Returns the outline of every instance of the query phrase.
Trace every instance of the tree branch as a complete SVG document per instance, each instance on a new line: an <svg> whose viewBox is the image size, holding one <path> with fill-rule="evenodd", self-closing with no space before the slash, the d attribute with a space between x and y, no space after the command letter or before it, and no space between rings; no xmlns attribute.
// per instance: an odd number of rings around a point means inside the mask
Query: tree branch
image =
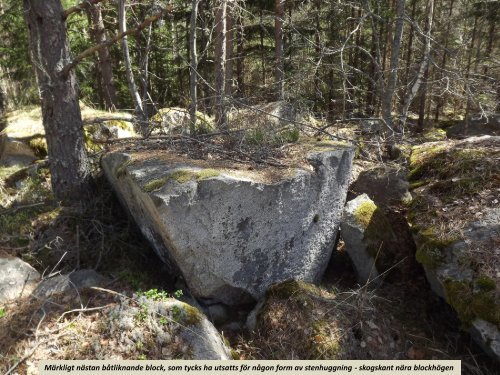
<svg viewBox="0 0 500 375"><path fill-rule="evenodd" d="M142 30L168 13L172 13L173 7L171 4L169 4L159 12L152 16L147 18L140 24L137 27L118 34L102 43L96 45L87 49L75 57L70 63L65 66L60 70L59 74L63 75L67 75L71 69L75 67L84 59L92 55L99 50L106 47L111 45L116 42L128 36L136 33Z"/></svg>
<svg viewBox="0 0 500 375"><path fill-rule="evenodd" d="M63 19L67 19L71 14L87 9L91 6L100 3L98 2L106 1L104 0L86 0L75 6L71 7L64 11L63 15Z"/></svg>

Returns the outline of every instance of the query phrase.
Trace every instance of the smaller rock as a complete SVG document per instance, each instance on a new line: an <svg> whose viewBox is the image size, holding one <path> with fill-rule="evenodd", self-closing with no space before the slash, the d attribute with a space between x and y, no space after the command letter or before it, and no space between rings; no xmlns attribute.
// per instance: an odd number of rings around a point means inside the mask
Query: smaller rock
<svg viewBox="0 0 500 375"><path fill-rule="evenodd" d="M407 172L405 169L384 164L361 172L356 180L350 186L349 190L357 195L365 193L378 205L390 206L411 200L411 195L409 191L409 183L406 178Z"/></svg>
<svg viewBox="0 0 500 375"><path fill-rule="evenodd" d="M462 121L448 128L446 131L448 137L457 138L462 138L468 136L476 136L487 135L496 136L500 135L500 114L496 114L486 118L471 118L466 127L465 121Z"/></svg>
<svg viewBox="0 0 500 375"><path fill-rule="evenodd" d="M373 120L365 119L367 120L363 120L360 122L361 134L366 135L379 134L381 130L382 122L379 120Z"/></svg>
<svg viewBox="0 0 500 375"><path fill-rule="evenodd" d="M378 235L381 228L385 229L383 224L379 227L380 223L375 222L379 215L375 213L380 211L376 204L365 194L363 194L353 200L349 201L346 205L341 225L341 235L345 243L347 252L352 260L357 272L359 283L363 285L377 278L379 274L375 262L378 250L377 243L373 243L369 238L370 234Z"/></svg>
<svg viewBox="0 0 500 375"><path fill-rule="evenodd" d="M40 278L40 274L30 265L18 258L12 257L0 257L0 304L6 303L19 298L25 295L29 295L36 286Z"/></svg>
<svg viewBox="0 0 500 375"><path fill-rule="evenodd" d="M231 360L231 354L216 329L198 309L181 301L169 298L157 300L142 296L136 297L134 302L130 299L122 299L119 305L112 309L108 314L108 319L106 323L107 334L111 337L116 337L122 352L133 351L137 350L137 343L145 344L147 337L156 347L160 347L164 359L217 360Z"/></svg>
<svg viewBox="0 0 500 375"><path fill-rule="evenodd" d="M26 166L30 164L37 159L32 149L27 145L22 142L13 140L8 138L5 142L3 152L0 156L0 165L8 167L15 166L15 165Z"/></svg>
<svg viewBox="0 0 500 375"><path fill-rule="evenodd" d="M490 356L494 358L500 363L500 333L497 327L493 324L481 319L477 319L472 322L472 326L470 330L471 335L474 339Z"/></svg>
<svg viewBox="0 0 500 375"><path fill-rule="evenodd" d="M93 270L88 270L79 270L66 275L59 275L42 281L32 294L39 299L48 298L54 294L75 292L82 289L101 285L106 279Z"/></svg>
<svg viewBox="0 0 500 375"><path fill-rule="evenodd" d="M228 311L227 307L223 304L214 304L207 307L206 310L207 317L209 318L211 322L217 325L227 322L229 318Z"/></svg>

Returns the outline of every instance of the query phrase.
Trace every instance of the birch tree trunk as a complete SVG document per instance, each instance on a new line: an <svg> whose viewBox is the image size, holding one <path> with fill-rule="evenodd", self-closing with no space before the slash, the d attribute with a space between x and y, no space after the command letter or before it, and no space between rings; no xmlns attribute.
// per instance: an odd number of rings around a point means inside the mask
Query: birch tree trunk
<svg viewBox="0 0 500 375"><path fill-rule="evenodd" d="M147 118L143 108L142 101L137 88L133 74L128 43L128 38L124 37L122 40L122 47L127 80L130 93L132 97L135 108L135 113L140 123L139 128L142 135L146 135L147 131ZM125 0L118 0L118 12L119 32L121 33L127 31L126 21Z"/></svg>
<svg viewBox="0 0 500 375"><path fill-rule="evenodd" d="M52 189L57 200L74 204L90 197L91 189L91 177L88 159L84 144L83 128L78 95L78 89L74 71L70 70L67 74L61 74L60 69L70 62L70 54L65 23L63 19L63 9L60 0L23 0L24 16L28 27L31 56L41 97L43 123L47 142Z"/></svg>
<svg viewBox="0 0 500 375"><path fill-rule="evenodd" d="M383 97L381 99L381 103L382 117L387 127L393 132L392 107L392 103L397 82L399 63L399 55L403 31L405 7L405 0L398 0L397 5L397 11L393 42L392 43L390 63L390 68L387 83Z"/></svg>
<svg viewBox="0 0 500 375"><path fill-rule="evenodd" d="M197 116L196 118L197 106L197 71L198 67L197 44L197 35L196 35L198 12L199 0L192 0L192 5L190 25L190 40L189 44L190 48L190 94L191 98L190 113L190 133L194 134L196 130L196 124Z"/></svg>

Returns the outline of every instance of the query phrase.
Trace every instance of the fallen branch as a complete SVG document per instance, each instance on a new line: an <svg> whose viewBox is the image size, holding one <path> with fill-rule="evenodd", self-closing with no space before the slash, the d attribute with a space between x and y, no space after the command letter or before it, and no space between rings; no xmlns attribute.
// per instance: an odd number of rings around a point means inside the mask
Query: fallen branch
<svg viewBox="0 0 500 375"><path fill-rule="evenodd" d="M96 45L87 49L78 55L68 64L61 69L59 73L64 76L66 75L84 59L92 55L96 52L103 48L107 47L124 38L128 36L136 33L144 29L154 22L161 18L166 14L172 12L173 8L172 4L169 4L159 12L152 16L147 18L140 24L137 27L118 34L102 43Z"/></svg>

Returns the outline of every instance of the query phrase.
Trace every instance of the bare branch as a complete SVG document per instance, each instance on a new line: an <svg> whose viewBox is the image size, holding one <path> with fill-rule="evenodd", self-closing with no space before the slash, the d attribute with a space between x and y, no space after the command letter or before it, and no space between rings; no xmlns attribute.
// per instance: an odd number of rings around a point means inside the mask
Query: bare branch
<svg viewBox="0 0 500 375"><path fill-rule="evenodd" d="M64 11L63 15L63 19L67 19L71 14L84 10L88 9L89 7L105 0L86 0L75 6L71 7Z"/></svg>
<svg viewBox="0 0 500 375"><path fill-rule="evenodd" d="M67 75L71 69L75 67L84 59L92 55L99 50L106 47L111 45L129 35L134 34L142 30L147 27L152 23L163 17L166 14L172 12L173 8L172 4L169 4L159 12L152 16L147 18L140 24L137 27L118 34L102 43L96 45L87 49L75 57L70 63L65 66L60 70L59 74L63 75Z"/></svg>

